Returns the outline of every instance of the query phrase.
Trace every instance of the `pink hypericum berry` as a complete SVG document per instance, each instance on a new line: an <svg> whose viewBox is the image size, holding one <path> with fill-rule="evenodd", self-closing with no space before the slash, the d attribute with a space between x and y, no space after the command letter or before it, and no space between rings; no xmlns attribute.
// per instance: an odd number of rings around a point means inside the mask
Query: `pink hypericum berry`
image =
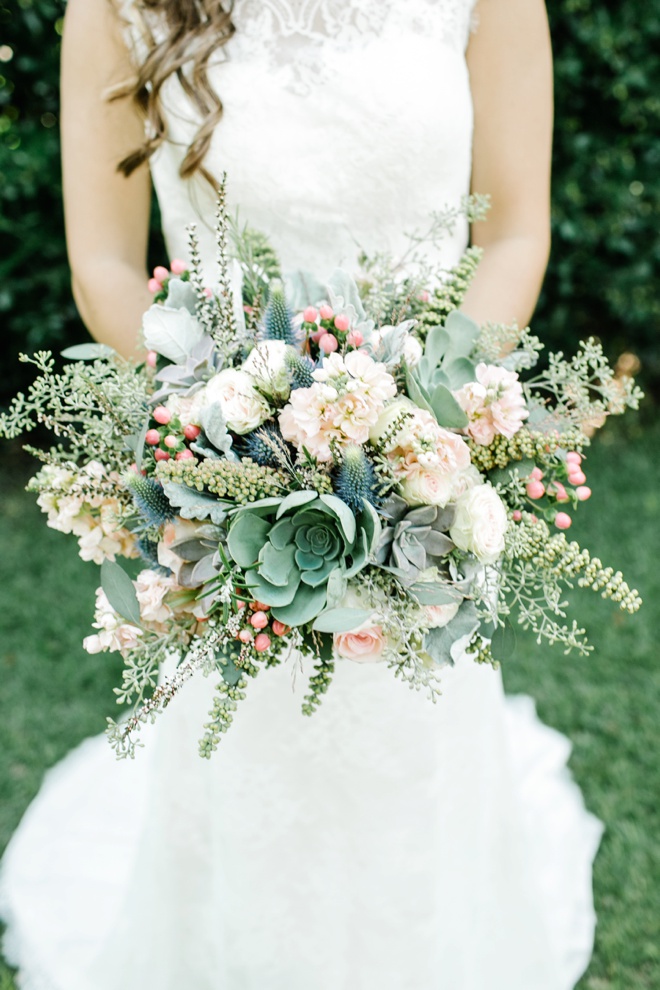
<svg viewBox="0 0 660 990"><path fill-rule="evenodd" d="M284 624L278 620L274 620L272 623L272 629L273 633L277 636L282 636L289 631L289 627Z"/></svg>
<svg viewBox="0 0 660 990"><path fill-rule="evenodd" d="M319 309L319 315L322 320L331 320L334 315L334 311L330 306L326 305L322 305Z"/></svg>
<svg viewBox="0 0 660 990"><path fill-rule="evenodd" d="M512 514L512 517L515 522L520 522L522 519L522 512L519 510L514 510Z"/></svg>
<svg viewBox="0 0 660 990"><path fill-rule="evenodd" d="M557 501L562 502L569 502L569 497L565 488L563 484L559 482L553 482L551 486L551 492L555 497Z"/></svg>
<svg viewBox="0 0 660 990"><path fill-rule="evenodd" d="M213 295L213 290L209 287L205 287L204 289L204 293L206 297L210 299Z"/></svg>
<svg viewBox="0 0 660 990"><path fill-rule="evenodd" d="M566 460L567 464L574 464L579 467L582 461L582 457L577 451L572 451L566 454Z"/></svg>
<svg viewBox="0 0 660 990"><path fill-rule="evenodd" d="M147 353L146 362L147 366L154 368L157 366L158 355L156 351L150 351Z"/></svg>
<svg viewBox="0 0 660 990"><path fill-rule="evenodd" d="M245 644L252 642L254 637L252 631L248 629L243 629L239 632L238 637L241 642Z"/></svg>
<svg viewBox="0 0 660 990"><path fill-rule="evenodd" d="M192 441L198 438L201 432L201 430L199 426L193 424L189 424L184 428L183 432L186 439Z"/></svg>
<svg viewBox="0 0 660 990"><path fill-rule="evenodd" d="M160 443L160 435L159 431L155 429L152 429L146 432L145 441L148 445L155 446Z"/></svg>
<svg viewBox="0 0 660 990"><path fill-rule="evenodd" d="M180 275L187 271L187 266L186 262L180 259L173 259L170 264L170 268L171 272L175 275Z"/></svg>
<svg viewBox="0 0 660 990"><path fill-rule="evenodd" d="M181 461L195 458L194 455L189 449L184 449L176 454L175 460Z"/></svg>
<svg viewBox="0 0 660 990"><path fill-rule="evenodd" d="M419 300L424 303L428 303L430 299L430 295L428 291L426 290L422 290L419 294Z"/></svg>
<svg viewBox="0 0 660 990"><path fill-rule="evenodd" d="M570 528L572 524L572 520L568 513L560 512L556 514L554 521L556 527L561 530L566 530Z"/></svg>
<svg viewBox="0 0 660 990"><path fill-rule="evenodd" d="M530 520L535 524L539 522L538 517L534 514L530 514Z"/></svg>
<svg viewBox="0 0 660 990"><path fill-rule="evenodd" d="M170 411L166 407L161 405L154 408L153 417L160 425L166 425L170 422L172 415Z"/></svg>
<svg viewBox="0 0 660 990"><path fill-rule="evenodd" d="M245 601L241 600L237 600L236 602L236 606L237 610L241 611L245 609L247 607L247 603Z"/></svg>
<svg viewBox="0 0 660 990"><path fill-rule="evenodd" d="M150 278L148 282L148 288L151 293L155 294L161 291L162 287L161 283L154 278Z"/></svg>
<svg viewBox="0 0 660 990"><path fill-rule="evenodd" d="M170 451L166 451L160 448L156 448L154 452L155 459L159 461L169 461L171 456L169 452Z"/></svg>
<svg viewBox="0 0 660 990"><path fill-rule="evenodd" d="M153 272L153 277L161 284L165 282L170 276L170 271L163 266L157 266Z"/></svg>
<svg viewBox="0 0 660 990"><path fill-rule="evenodd" d="M534 467L531 472L530 476L533 480L540 481L543 479L544 475L540 468Z"/></svg>
<svg viewBox="0 0 660 990"><path fill-rule="evenodd" d="M177 447L179 443L179 438L172 434L170 434L165 437L164 442L165 446L171 449Z"/></svg>
<svg viewBox="0 0 660 990"><path fill-rule="evenodd" d="M309 336L311 340L318 343L321 337L327 333L324 327L320 327Z"/></svg>
<svg viewBox="0 0 660 990"><path fill-rule="evenodd" d="M271 640L269 636L265 633L261 633L255 638L254 645L255 649L259 652L265 652L270 648L271 644Z"/></svg>
<svg viewBox="0 0 660 990"><path fill-rule="evenodd" d="M583 485L586 481L586 475L579 468L575 470L569 470L568 477L569 482L574 485Z"/></svg>
<svg viewBox="0 0 660 990"><path fill-rule="evenodd" d="M258 611L269 612L269 606L264 603L255 600L249 604L252 611Z"/></svg>
<svg viewBox="0 0 660 990"><path fill-rule="evenodd" d="M334 325L339 332L344 332L348 331L350 324L349 318L345 314L341 314L336 316L334 321Z"/></svg>
<svg viewBox="0 0 660 990"><path fill-rule="evenodd" d="M318 339L318 346L324 353L329 354L335 352L338 348L339 344L337 338L333 335L329 333L325 333Z"/></svg>
<svg viewBox="0 0 660 990"><path fill-rule="evenodd" d="M262 611L256 611L250 618L250 624L257 630L266 628L269 623L268 616Z"/></svg>
<svg viewBox="0 0 660 990"><path fill-rule="evenodd" d="M304 310L303 315L303 320L308 323L315 323L318 317L318 313L315 307L309 306Z"/></svg>
<svg viewBox="0 0 660 990"><path fill-rule="evenodd" d="M529 498L536 500L541 498L545 493L545 487L541 481L535 480L527 483L526 490Z"/></svg>
<svg viewBox="0 0 660 990"><path fill-rule="evenodd" d="M586 486L579 486L576 490L575 494L579 501L585 501L589 499L592 495L592 491L590 487Z"/></svg>
<svg viewBox="0 0 660 990"><path fill-rule="evenodd" d="M358 348L363 344L364 340L363 334L358 330L352 330L347 336L346 341L348 345Z"/></svg>

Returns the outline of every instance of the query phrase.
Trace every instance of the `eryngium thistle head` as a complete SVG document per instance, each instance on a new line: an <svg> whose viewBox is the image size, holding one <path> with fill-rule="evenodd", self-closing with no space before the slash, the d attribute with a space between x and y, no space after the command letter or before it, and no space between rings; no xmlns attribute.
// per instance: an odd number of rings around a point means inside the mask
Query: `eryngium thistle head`
<svg viewBox="0 0 660 990"><path fill-rule="evenodd" d="M238 451L241 456L246 456L261 466L279 468L288 463L291 457L290 451L277 426L266 424L243 436L236 445Z"/></svg>
<svg viewBox="0 0 660 990"><path fill-rule="evenodd" d="M174 512L165 494L161 484L153 479L133 471L125 476L125 484L132 496L135 505L146 523L150 526L158 527L165 524L174 517Z"/></svg>
<svg viewBox="0 0 660 990"><path fill-rule="evenodd" d="M314 383L314 379L312 375L315 365L313 361L309 356L300 354L292 349L286 352L285 360L290 379L292 391L299 388L308 388Z"/></svg>
<svg viewBox="0 0 660 990"><path fill-rule="evenodd" d="M365 501L377 506L379 501L376 492L376 476L372 465L366 456L362 447L356 444L350 444L344 448L342 464L338 472L334 486L336 495L350 507L353 512L358 513L362 510Z"/></svg>
<svg viewBox="0 0 660 990"><path fill-rule="evenodd" d="M263 321L263 339L280 340L295 347L299 347L299 335L294 328L292 314L287 305L283 287L281 281L276 281L271 284L269 299Z"/></svg>
<svg viewBox="0 0 660 990"><path fill-rule="evenodd" d="M137 539L136 546L141 557L152 569L165 574L170 574L171 570L161 565L158 558L158 542L146 536Z"/></svg>

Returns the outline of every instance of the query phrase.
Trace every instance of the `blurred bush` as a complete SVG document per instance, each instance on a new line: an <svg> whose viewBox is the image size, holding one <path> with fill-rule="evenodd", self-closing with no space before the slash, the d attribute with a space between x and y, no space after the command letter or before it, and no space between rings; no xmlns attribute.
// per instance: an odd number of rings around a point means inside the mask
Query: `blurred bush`
<svg viewBox="0 0 660 990"><path fill-rule="evenodd" d="M551 345L573 348L578 338L591 334L601 337L612 357L633 349L643 360L645 381L660 382L660 300L657 289L660 266L660 0L629 0L625 3L605 3L601 0L556 0L549 9L556 60L556 133L554 159L554 239L551 263L535 324ZM4 373L0 390L5 396L19 385L23 369L12 360L20 349L58 348L83 335L71 298L63 233L58 137L58 62L64 0L0 0L0 315L3 332Z"/></svg>

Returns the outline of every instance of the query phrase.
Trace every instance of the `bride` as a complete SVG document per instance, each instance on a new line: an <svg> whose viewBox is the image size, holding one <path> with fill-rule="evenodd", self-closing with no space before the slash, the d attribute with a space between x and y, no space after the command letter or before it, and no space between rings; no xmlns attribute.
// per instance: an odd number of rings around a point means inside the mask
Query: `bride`
<svg viewBox="0 0 660 990"><path fill-rule="evenodd" d="M143 733L147 745L133 762L117 763L103 736L88 740L50 772L8 848L3 864L2 909L7 926L5 952L27 990L361 990L571 990L588 964L593 940L591 865L601 832L566 770L569 742L537 721L530 698L505 699L499 674L464 657L443 673L443 694L436 706L404 686L381 664L339 664L333 688L312 720L299 715L307 672L285 663L254 680L236 723L211 762L197 756L196 733L210 705L213 683L192 681L160 722ZM543 0L469 0L236 0L231 11L211 0L69 0L64 35L62 87L66 223L75 298L91 334L128 355L135 352L141 315L150 303L145 266L152 178L170 257L185 257L185 225L197 221L209 283L213 280L213 177L227 170L232 204L244 219L270 236L286 268L327 273L339 263L354 268L359 249L403 251L403 232L423 229L430 210L458 202L470 187L493 198L489 219L470 233L486 254L464 306L477 321L530 320L548 255L552 82L548 30ZM456 263L469 234L459 223L436 259L441 266Z"/></svg>

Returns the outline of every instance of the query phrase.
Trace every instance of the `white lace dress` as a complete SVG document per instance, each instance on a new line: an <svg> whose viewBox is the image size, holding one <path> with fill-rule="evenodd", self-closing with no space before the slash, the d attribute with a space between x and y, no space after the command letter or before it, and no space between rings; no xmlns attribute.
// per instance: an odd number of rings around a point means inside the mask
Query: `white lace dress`
<svg viewBox="0 0 660 990"><path fill-rule="evenodd" d="M19 985L29 990L295 990L571 990L588 963L594 934L590 867L602 832L565 768L570 748L566 739L537 721L530 698L504 699L500 675L464 657L443 675L443 696L435 706L399 682L385 666L339 663L332 689L312 720L299 713L306 675L287 665L261 673L213 761L198 758L196 743L214 688L205 678L190 683L159 724L144 733L147 746L133 763L116 763L103 737L88 740L50 772L8 848L3 865L2 895L7 957L20 967ZM236 0L236 33L212 70L225 106L208 165L229 173L230 193L243 218L270 235L288 268L302 266L322 274L366 248L402 249L404 232L423 228L430 210L457 200L469 186L472 116L465 53L473 0ZM204 221L213 214L213 194L200 182L181 182L177 169L195 127L183 93L172 80L164 94L171 139L151 163L171 256L186 256L184 226L197 217L211 279L214 240ZM454 262L465 244L466 230L458 227L442 261ZM137 59L142 50L135 22L128 35Z"/></svg>

